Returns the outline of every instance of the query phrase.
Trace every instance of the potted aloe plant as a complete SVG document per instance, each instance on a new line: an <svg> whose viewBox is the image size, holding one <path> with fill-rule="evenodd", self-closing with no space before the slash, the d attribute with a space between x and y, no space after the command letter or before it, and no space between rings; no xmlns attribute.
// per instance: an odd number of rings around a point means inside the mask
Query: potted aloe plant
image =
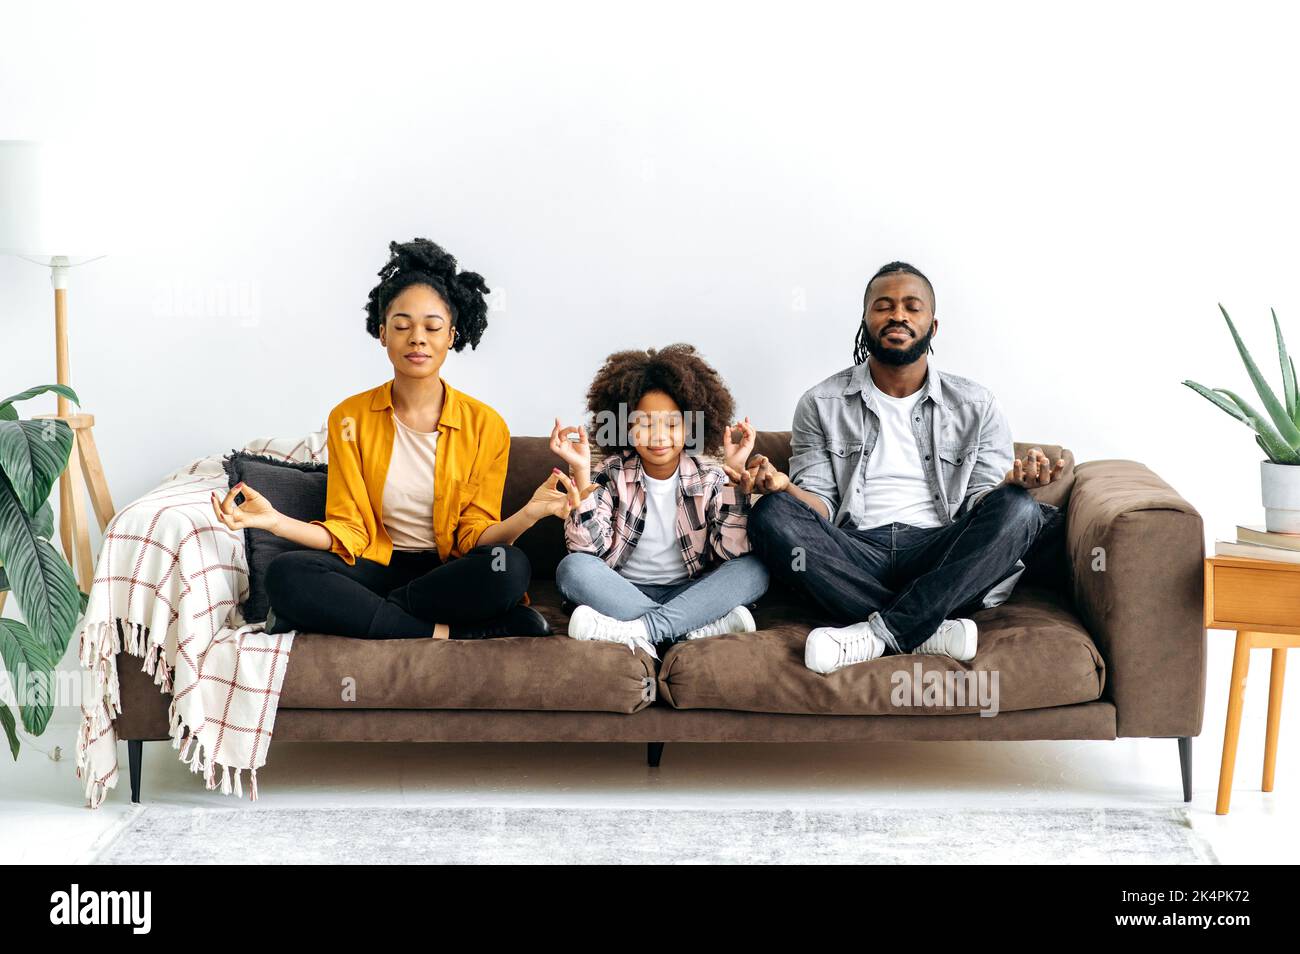
<svg viewBox="0 0 1300 954"><path fill-rule="evenodd" d="M79 404L75 391L63 385L44 385L0 400L0 612L11 589L24 620L0 618L0 657L16 696L23 729L34 737L44 731L53 713L54 670L65 652L85 602L68 563L50 541L54 525L49 499L52 487L67 466L73 443L71 427L59 419L19 420L13 404L52 390ZM19 747L16 718L8 705L0 701L0 716L13 758L17 758Z"/></svg>
<svg viewBox="0 0 1300 954"><path fill-rule="evenodd" d="M1254 431L1256 440L1267 456L1261 463L1262 500L1265 510L1267 531L1300 534L1300 400L1297 396L1296 373L1293 360L1288 355L1276 313L1272 314L1283 384L1283 397L1280 401L1255 363L1224 307L1220 304L1221 311L1267 415L1262 414L1233 391L1220 388L1211 389L1190 380L1182 382Z"/></svg>

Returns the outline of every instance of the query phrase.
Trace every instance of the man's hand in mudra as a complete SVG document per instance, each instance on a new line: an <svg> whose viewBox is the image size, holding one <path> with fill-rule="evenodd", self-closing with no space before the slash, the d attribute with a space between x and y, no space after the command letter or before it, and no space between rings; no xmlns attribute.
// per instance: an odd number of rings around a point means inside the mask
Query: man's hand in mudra
<svg viewBox="0 0 1300 954"><path fill-rule="evenodd" d="M1006 473L1003 483L1030 488L1045 486L1062 475L1065 464L1063 458L1058 458L1053 464L1040 448L1034 447L1029 450L1023 459L1016 459L1011 470Z"/></svg>

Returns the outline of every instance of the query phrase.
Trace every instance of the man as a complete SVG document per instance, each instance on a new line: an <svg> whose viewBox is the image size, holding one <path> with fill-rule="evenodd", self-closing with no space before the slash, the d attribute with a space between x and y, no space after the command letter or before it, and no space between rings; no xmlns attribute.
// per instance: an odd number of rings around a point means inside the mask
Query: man
<svg viewBox="0 0 1300 954"><path fill-rule="evenodd" d="M1065 461L1049 462L1039 447L1016 460L1009 428L994 394L977 383L933 368L928 356L938 329L933 286L921 272L907 263L893 262L881 268L867 285L853 365L806 391L795 410L789 476L758 455L748 465L757 492L764 494L750 514L748 531L752 547L774 575L810 596L842 626L814 628L806 640L805 661L810 670L827 673L892 652L940 654L967 661L975 656L979 634L974 620L948 614L1004 602L1024 565L1020 563L1044 523L1044 516L1027 488L1046 485L1061 476Z"/></svg>

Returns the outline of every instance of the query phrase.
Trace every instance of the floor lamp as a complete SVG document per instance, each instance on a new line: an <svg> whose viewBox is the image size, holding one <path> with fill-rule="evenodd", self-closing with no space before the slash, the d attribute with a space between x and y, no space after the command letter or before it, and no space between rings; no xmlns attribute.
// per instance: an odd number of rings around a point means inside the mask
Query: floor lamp
<svg viewBox="0 0 1300 954"><path fill-rule="evenodd" d="M77 209L69 208L67 183L59 181L58 170L49 151L37 143L25 141L0 141L0 252L18 256L49 268L54 292L56 383L70 385L68 339L67 292L70 268L93 259L72 252L84 250L69 223L75 220ZM94 571L85 500L88 492L102 534L115 511L93 434L94 416L88 413L73 413L68 399L58 394L56 414L35 415L36 419L62 419L71 427L74 439L72 456L59 481L59 532L63 551L83 592L89 593Z"/></svg>

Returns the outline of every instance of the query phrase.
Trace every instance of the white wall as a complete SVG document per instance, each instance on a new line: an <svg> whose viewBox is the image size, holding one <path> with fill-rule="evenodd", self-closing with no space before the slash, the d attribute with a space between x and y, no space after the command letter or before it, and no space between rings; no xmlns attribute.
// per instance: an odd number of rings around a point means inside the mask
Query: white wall
<svg viewBox="0 0 1300 954"><path fill-rule="evenodd" d="M516 434L541 433L555 414L576 418L590 373L612 349L691 340L725 373L744 412L765 428L788 428L794 401L812 383L849 363L864 281L882 263L900 257L926 270L938 288L938 365L986 383L1000 395L1019 439L1066 443L1081 460L1118 456L1146 461L1204 512L1209 537L1259 519L1258 450L1248 432L1178 383L1184 378L1250 391L1215 303L1224 301L1271 370L1268 306L1275 305L1300 351L1295 25L1282 6L1162 4L883 4L846 6L647 4L632 12L583 6L365 3L342 7L123 5L4 3L0 32L0 137L89 142L116 218L113 254L75 274L71 296L73 382L93 414L115 499L124 504L183 462L264 436L316 429L334 402L390 376L383 350L365 334L361 308L390 240L424 235L443 243L500 292L481 351L450 357L446 377L501 410ZM0 391L53 379L50 285L37 267L0 259Z"/></svg>

